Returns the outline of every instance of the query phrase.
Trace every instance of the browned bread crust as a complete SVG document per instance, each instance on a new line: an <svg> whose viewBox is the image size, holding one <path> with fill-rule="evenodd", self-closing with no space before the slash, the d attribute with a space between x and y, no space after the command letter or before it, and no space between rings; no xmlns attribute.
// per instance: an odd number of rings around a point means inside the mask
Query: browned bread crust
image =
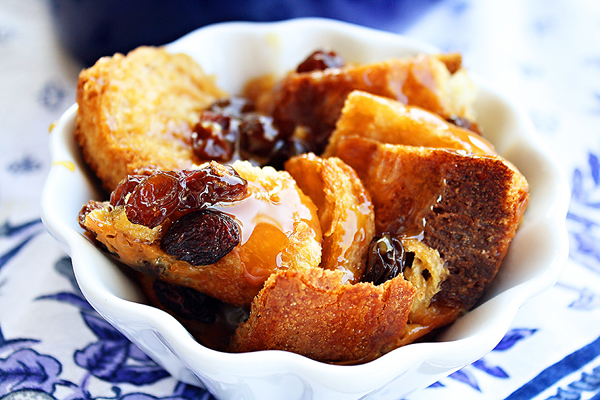
<svg viewBox="0 0 600 400"><path fill-rule="evenodd" d="M193 163L202 163L192 152L190 135L201 111L225 93L216 87L212 78L204 74L199 65L189 56L182 54L171 54L161 48L141 47L125 55L120 54L102 58L93 66L80 72L77 90L77 102L79 106L75 134L86 162L101 180L105 188L110 191L128 174L133 174L137 169L149 166L168 170L188 167Z"/></svg>
<svg viewBox="0 0 600 400"><path fill-rule="evenodd" d="M419 106L446 118L457 116L468 119L473 118L471 106L473 87L462 71L452 73L439 57L428 55L419 55L415 57L389 60L372 64L348 65L343 67L300 73L294 72L289 74L274 87L273 91L259 99L258 106L273 116L276 123L285 132L293 132L298 126L310 133L311 139L318 142L315 151L319 153L323 150L328 136L333 130L347 95L355 89L381 96L398 100L405 104ZM457 67L455 58L447 62L455 71Z"/></svg>
<svg viewBox="0 0 600 400"><path fill-rule="evenodd" d="M359 136L387 143L463 150L479 154L495 154L494 146L479 134L459 127L446 121L436 114L416 106L407 106L396 100L391 99L356 90L350 93L346 99L340 116L336 122L335 129L329 138L323 157L327 157L337 152L336 147L339 140L346 136Z"/></svg>
<svg viewBox="0 0 600 400"><path fill-rule="evenodd" d="M321 269L338 270L344 272L343 281L357 282L361 280L366 263L369 246L375 232L373 206L368 193L353 169L336 157L326 158L320 158L311 153L295 157L286 162L285 167L295 180L300 188L312 199L316 206L323 235Z"/></svg>
<svg viewBox="0 0 600 400"><path fill-rule="evenodd" d="M413 288L401 275L378 286L369 283L341 284L342 272L316 269L301 271L283 270L271 276L253 303L248 321L240 325L232 341L230 350L238 352L274 349L291 351L325 362L340 362L351 363L366 362L379 356L397 341L404 331L414 292Z"/></svg>
<svg viewBox="0 0 600 400"><path fill-rule="evenodd" d="M89 233L120 261L141 272L171 283L192 288L224 302L238 306L249 306L269 275L279 267L278 262L290 269L302 269L319 266L321 258L321 231L315 207L310 199L302 193L288 173L268 167L263 168L253 167L247 162L237 162L232 165L242 178L248 180L251 195L240 201L237 208L248 209L254 214L245 216L240 213L235 217L247 223L242 228L242 241L229 253L212 265L193 265L167 253L160 247L160 241L172 222L168 220L152 229L142 225L132 223L128 220L123 206L112 207L107 201L83 209L82 222ZM260 214L282 199L286 203L269 214ZM235 205L221 207L221 211L234 213ZM260 222L254 224L250 223L254 218Z"/></svg>
<svg viewBox="0 0 600 400"><path fill-rule="evenodd" d="M370 194L375 207L377 233L388 232L409 237L419 237L423 243L437 251L448 266L449 275L432 301L440 305L467 310L474 305L491 282L497 271L520 222L528 200L528 185L522 175L498 156L475 156L449 150L386 144L358 137L347 137L340 141L336 155L355 169Z"/></svg>

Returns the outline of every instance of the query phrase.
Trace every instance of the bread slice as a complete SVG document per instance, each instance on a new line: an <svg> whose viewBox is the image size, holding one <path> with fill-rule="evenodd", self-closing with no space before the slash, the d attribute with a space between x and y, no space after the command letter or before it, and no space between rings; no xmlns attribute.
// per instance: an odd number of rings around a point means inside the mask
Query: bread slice
<svg viewBox="0 0 600 400"><path fill-rule="evenodd" d="M119 54L102 58L93 66L80 72L77 88L78 111L75 134L86 162L101 180L105 189L112 191L121 180L138 169L150 166L168 170L184 168L204 162L193 155L191 144L191 134L193 127L198 121L200 112L217 99L226 95L216 86L212 77L206 75L192 58L183 54L170 54L164 48L140 47L125 55Z"/></svg>
<svg viewBox="0 0 600 400"><path fill-rule="evenodd" d="M496 274L511 241L514 236L528 202L528 186L526 180L514 167L498 156L479 156L451 150L387 144L359 137L346 137L339 141L335 155L352 167L357 173L371 196L375 209L375 222L377 235L387 231L400 237L416 239L438 252L450 272L441 285L441 290L432 298L432 304L466 311L474 306Z"/></svg>
<svg viewBox="0 0 600 400"><path fill-rule="evenodd" d="M92 202L81 211L80 220L90 235L121 262L140 272L157 277L167 282L191 288L224 302L237 306L249 306L269 276L277 269L283 266L289 269L305 269L319 266L321 258L321 231L315 207L310 198L303 194L289 174L269 167L261 168L251 166L248 162L238 161L231 166L248 182L249 196L235 203L215 205L213 209L231 215L239 223L241 231L241 242L229 253L212 265L193 265L165 252L159 244L173 221L168 220L152 229L129 221L123 206L114 207L108 202Z"/></svg>
<svg viewBox="0 0 600 400"><path fill-rule="evenodd" d="M343 272L318 269L303 270L282 270L272 275L252 305L249 319L238 328L230 346L230 351L239 352L273 349L291 351L323 362L360 363L375 359L393 347L405 330L407 317L414 297L414 289L401 275L378 286L369 283L341 284Z"/></svg>
<svg viewBox="0 0 600 400"><path fill-rule="evenodd" d="M275 122L285 134L291 135L297 129L307 132L314 145L314 152L321 154L340 114L346 97L354 90L359 90L385 97L395 99L405 104L421 107L439 115L444 119L456 116L471 120L475 117L471 106L474 95L474 88L464 69L459 68L460 62L460 55L442 57L421 54L416 56L389 60L367 64L349 64L343 67L300 73L292 72L275 85L274 89L257 100L258 107L273 116Z"/></svg>
<svg viewBox="0 0 600 400"><path fill-rule="evenodd" d="M310 153L292 158L286 162L285 167L295 180L304 193L312 199L316 206L323 235L321 268L331 270L339 270L344 272L343 282L360 282L366 265L369 245L375 233L373 206L368 194L354 170L339 159L334 157L325 159Z"/></svg>
<svg viewBox="0 0 600 400"><path fill-rule="evenodd" d="M326 157L336 153L336 147L340 139L346 136L359 136L387 143L463 150L478 154L496 154L493 145L479 134L459 127L446 121L436 114L419 107L405 105L398 101L357 90L350 93L346 99L340 116L336 123L336 127L330 137L323 156Z"/></svg>

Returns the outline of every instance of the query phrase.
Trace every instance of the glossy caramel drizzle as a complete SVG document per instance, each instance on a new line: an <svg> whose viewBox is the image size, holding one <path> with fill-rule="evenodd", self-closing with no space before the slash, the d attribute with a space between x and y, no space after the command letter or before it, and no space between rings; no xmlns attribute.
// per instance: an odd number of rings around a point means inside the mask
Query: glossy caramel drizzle
<svg viewBox="0 0 600 400"><path fill-rule="evenodd" d="M405 106L407 111L406 115L410 120L427 126L428 130L444 132L448 132L453 135L462 142L465 150L479 155L492 154L497 154L492 144L480 135L452 124L448 123L437 115L419 107L413 106Z"/></svg>
<svg viewBox="0 0 600 400"><path fill-rule="evenodd" d="M305 221L315 232L315 237L320 236L320 229L318 220L315 213L308 204L309 199L302 196L293 185L288 185L278 188L277 193L273 194L257 182L248 182L249 196L237 203L219 205L216 209L225 213L237 220L241 228L241 236L239 254L245 270L244 275L250 286L260 287L269 276L278 268L285 267L282 262L282 255L285 249L291 244L290 240L298 221Z"/></svg>

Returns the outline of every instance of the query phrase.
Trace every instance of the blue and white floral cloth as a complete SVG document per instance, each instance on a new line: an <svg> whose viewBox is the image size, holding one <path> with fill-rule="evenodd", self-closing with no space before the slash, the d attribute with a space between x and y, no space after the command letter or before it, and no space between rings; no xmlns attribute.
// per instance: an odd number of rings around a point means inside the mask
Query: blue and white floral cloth
<svg viewBox="0 0 600 400"><path fill-rule="evenodd" d="M485 357L425 389L409 396L409 400L432 399L600 399L600 1L596 0L447 0L438 2L410 24L399 27L396 31L431 43L445 50L461 51L468 68L523 105L571 181L572 199L568 216L571 249L569 260L557 285L524 305L501 343ZM40 194L49 167L48 128L74 100L77 74L82 67L59 47L53 34L45 0L3 0L0 4L0 399L174 399L184 400L213 398L208 392L176 381L95 313L81 295L73 276L70 260L40 223Z"/></svg>

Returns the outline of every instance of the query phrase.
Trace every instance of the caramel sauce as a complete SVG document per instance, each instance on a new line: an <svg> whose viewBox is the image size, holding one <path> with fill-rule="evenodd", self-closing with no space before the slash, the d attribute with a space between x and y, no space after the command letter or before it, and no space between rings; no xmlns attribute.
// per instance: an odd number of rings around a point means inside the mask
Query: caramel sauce
<svg viewBox="0 0 600 400"><path fill-rule="evenodd" d="M414 80L414 84L420 86L413 90L417 92L426 89L431 92L438 90L438 85L434 77L431 66L430 56L426 56L422 54L411 60L409 71L409 77L411 74ZM412 81L407 78L405 85Z"/></svg>
<svg viewBox="0 0 600 400"><path fill-rule="evenodd" d="M251 286L260 287L273 271L281 266L281 257L282 251L288 243L288 238L284 232L275 225L268 222L261 222L255 226L252 234L249 240L243 245L240 253L240 257L245 267L244 276Z"/></svg>
<svg viewBox="0 0 600 400"><path fill-rule="evenodd" d="M366 220L369 218L370 212L368 205L371 202L362 202L346 210L346 217L343 223L343 236L338 244L343 250L337 257L337 261L336 265L338 270L341 270L344 274L342 278L342 283L351 282L359 282L362 276L362 268L357 268L360 266L353 262L353 255L349 255L348 252L353 243L364 241L367 234L363 227L366 226Z"/></svg>
<svg viewBox="0 0 600 400"><path fill-rule="evenodd" d="M265 280L278 268L285 267L282 262L282 255L287 248L292 245L290 236L294 233L295 225L298 221L305 221L316 233L321 231L316 213L307 205L308 198L302 197L294 185L284 185L277 188L277 193L273 194L259 183L248 181L248 187L249 195L244 199L231 205L225 204L220 205L215 208L231 216L238 221L241 228L241 237L239 251L240 258L244 268L244 276L249 284L253 287L261 287Z"/></svg>
<svg viewBox="0 0 600 400"><path fill-rule="evenodd" d="M449 130L455 135L470 147L466 150L481 155L493 155L497 154L492 144L480 135L464 129L448 124Z"/></svg>
<svg viewBox="0 0 600 400"><path fill-rule="evenodd" d="M411 343L427 334L435 329L449 324L455 321L458 317L464 313L464 310L441 306L437 306L432 304L421 312L418 317L411 316L402 336L399 342L400 346Z"/></svg>
<svg viewBox="0 0 600 400"><path fill-rule="evenodd" d="M407 116L412 123L427 125L429 130L434 130L440 132L446 132L460 140L462 146L466 151L481 155L497 154L492 144L480 135L474 132L459 127L453 124L448 123L437 115L430 112L419 107L413 106L406 106Z"/></svg>
<svg viewBox="0 0 600 400"><path fill-rule="evenodd" d="M75 166L73 162L67 161L55 161L50 164L52 165L61 165L67 168L69 171L74 172L75 170Z"/></svg>
<svg viewBox="0 0 600 400"><path fill-rule="evenodd" d="M409 178L405 179L399 178L399 183L404 187L404 191L398 201L403 204L402 211L397 218L388 218L385 228L378 230L390 232L407 239L414 239L418 241L422 241L424 237L424 232L426 224L426 215L441 199L441 194L443 191L443 179L438 182L428 182L429 187L425 190Z"/></svg>

